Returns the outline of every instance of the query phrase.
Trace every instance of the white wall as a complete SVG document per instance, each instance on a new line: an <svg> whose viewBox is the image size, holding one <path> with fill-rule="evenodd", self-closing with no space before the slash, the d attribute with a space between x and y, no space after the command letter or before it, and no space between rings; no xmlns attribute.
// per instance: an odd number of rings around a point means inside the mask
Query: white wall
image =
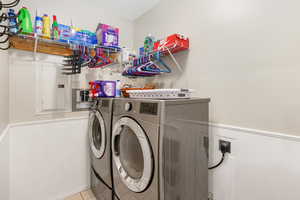
<svg viewBox="0 0 300 200"><path fill-rule="evenodd" d="M197 96L212 98L211 107L211 122L229 124L238 126L285 133L295 135L300 135L299 113L300 109L300 97L299 93L300 87L300 67L299 57L300 45L298 20L300 16L299 11L300 2L292 0L283 1L259 0L191 0L182 1L163 0L149 12L135 21L135 47L142 46L144 37L150 33L158 38L162 38L173 33L183 33L190 37L191 47L189 53L182 53L177 56L180 62L185 68L185 72L179 76L173 75L169 78L158 77L154 82L164 82L169 79L173 80L165 87L189 87L197 90Z"/></svg>
<svg viewBox="0 0 300 200"><path fill-rule="evenodd" d="M10 200L53 200L62 199L67 196L89 188L89 175L90 170L89 149L87 134L87 118L74 118L72 119L66 119L15 124L11 124L10 135Z"/></svg>
<svg viewBox="0 0 300 200"><path fill-rule="evenodd" d="M3 51L0 51L0 64L1 68L0 75L0 92L1 96L0 101L0 134L1 136L2 132L6 127L8 123L9 119L9 78L8 80L9 74L8 56L7 52Z"/></svg>
<svg viewBox="0 0 300 200"><path fill-rule="evenodd" d="M136 0L125 0L127 1L121 0L116 0L112 2L114 4L114 8L120 10L120 12L115 13L118 15L120 15L125 18L130 20L134 20L136 19L155 6L160 0L142 0L144 1Z"/></svg>
<svg viewBox="0 0 300 200"><path fill-rule="evenodd" d="M2 135L0 135L0 178L0 199L3 200L9 200L9 184L10 180L9 167L9 158L10 160L9 153L9 128L7 127L2 133Z"/></svg>
<svg viewBox="0 0 300 200"><path fill-rule="evenodd" d="M210 172L210 190L213 194L215 200L297 200L300 196L299 186L300 172L300 160L299 156L300 148L300 137L290 136L280 133L274 133L215 124L210 128L211 144L211 165L218 162L221 156L218 150L218 143L219 139L230 141L232 146L232 153L226 156L224 164L220 167Z"/></svg>

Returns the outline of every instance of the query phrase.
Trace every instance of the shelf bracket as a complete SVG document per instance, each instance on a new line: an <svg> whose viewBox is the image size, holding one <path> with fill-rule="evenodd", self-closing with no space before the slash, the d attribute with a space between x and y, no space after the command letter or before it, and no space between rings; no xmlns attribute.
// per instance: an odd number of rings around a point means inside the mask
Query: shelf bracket
<svg viewBox="0 0 300 200"><path fill-rule="evenodd" d="M165 47L170 55L173 61L178 69L181 73L183 72L183 68L182 67L178 62L174 56L173 54L168 47Z"/></svg>
<svg viewBox="0 0 300 200"><path fill-rule="evenodd" d="M34 61L37 61L37 52L38 42L38 38L36 35L35 39L34 48L33 54L34 58Z"/></svg>

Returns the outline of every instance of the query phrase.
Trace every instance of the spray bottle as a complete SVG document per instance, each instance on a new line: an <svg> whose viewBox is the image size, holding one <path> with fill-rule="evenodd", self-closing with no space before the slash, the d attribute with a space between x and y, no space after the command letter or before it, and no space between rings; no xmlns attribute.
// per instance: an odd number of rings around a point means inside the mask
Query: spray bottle
<svg viewBox="0 0 300 200"><path fill-rule="evenodd" d="M144 52L147 54L152 52L154 48L154 46L155 38L150 34L145 38L144 45Z"/></svg>
<svg viewBox="0 0 300 200"><path fill-rule="evenodd" d="M53 20L52 29L52 34L53 40L59 40L59 30L58 25L57 18L54 14L53 16Z"/></svg>

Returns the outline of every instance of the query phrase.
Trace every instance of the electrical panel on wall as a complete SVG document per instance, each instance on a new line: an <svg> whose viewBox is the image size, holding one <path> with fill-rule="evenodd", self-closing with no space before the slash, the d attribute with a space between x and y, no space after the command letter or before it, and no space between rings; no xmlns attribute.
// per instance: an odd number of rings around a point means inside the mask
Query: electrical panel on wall
<svg viewBox="0 0 300 200"><path fill-rule="evenodd" d="M36 68L36 84L37 88L36 97L37 104L36 110L37 114L41 114L45 113L46 114L58 112L71 112L71 82L69 77L61 74L61 68L59 64L53 63L40 63Z"/></svg>

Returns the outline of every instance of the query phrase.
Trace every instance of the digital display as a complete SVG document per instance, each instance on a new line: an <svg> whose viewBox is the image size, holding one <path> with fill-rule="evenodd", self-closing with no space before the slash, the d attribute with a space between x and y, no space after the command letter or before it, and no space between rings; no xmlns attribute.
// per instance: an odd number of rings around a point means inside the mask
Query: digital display
<svg viewBox="0 0 300 200"><path fill-rule="evenodd" d="M140 113L143 114L157 115L158 111L158 104L156 103L141 103L140 108Z"/></svg>

